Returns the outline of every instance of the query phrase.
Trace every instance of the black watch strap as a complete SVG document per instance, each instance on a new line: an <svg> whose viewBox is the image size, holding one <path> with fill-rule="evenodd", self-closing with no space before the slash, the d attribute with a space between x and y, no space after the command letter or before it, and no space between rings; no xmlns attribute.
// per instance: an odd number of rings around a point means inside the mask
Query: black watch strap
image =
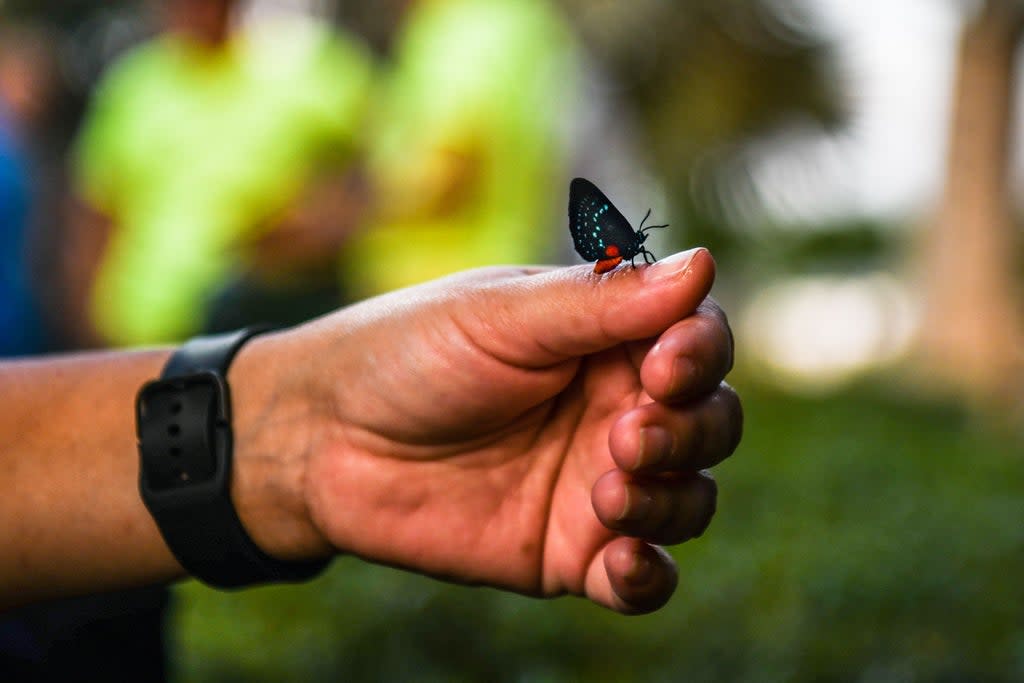
<svg viewBox="0 0 1024 683"><path fill-rule="evenodd" d="M269 556L256 545L242 525L230 496L233 445L229 388L226 379L228 367L239 348L264 328L248 328L236 332L192 339L176 351L168 361L160 378L145 385L139 392L136 408L140 458L140 493L168 546L182 566L195 578L218 588L233 588L258 583L306 580L326 568L327 560L304 562L283 561Z"/></svg>

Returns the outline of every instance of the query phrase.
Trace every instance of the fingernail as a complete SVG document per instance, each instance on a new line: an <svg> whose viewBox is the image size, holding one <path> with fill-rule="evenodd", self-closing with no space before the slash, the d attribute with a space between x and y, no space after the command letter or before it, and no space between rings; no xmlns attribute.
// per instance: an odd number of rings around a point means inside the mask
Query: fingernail
<svg viewBox="0 0 1024 683"><path fill-rule="evenodd" d="M703 479L710 480L714 485L714 492L710 501L705 510L706 516L699 525L695 534L694 539L702 536L708 528L715 514L717 506L717 485L711 472L707 470L702 470L698 473Z"/></svg>
<svg viewBox="0 0 1024 683"><path fill-rule="evenodd" d="M639 429L639 450L633 470L644 468L661 461L672 453L675 447L675 437L667 430L659 426L651 425Z"/></svg>
<svg viewBox="0 0 1024 683"><path fill-rule="evenodd" d="M699 376L699 370L696 364L688 357L679 357L673 362L672 375L670 382L670 393L675 395L680 394L685 394L694 389L697 380Z"/></svg>
<svg viewBox="0 0 1024 683"><path fill-rule="evenodd" d="M706 532L714 517L715 513L715 506L710 506L706 512L706 516L698 526L692 538L699 538Z"/></svg>
<svg viewBox="0 0 1024 683"><path fill-rule="evenodd" d="M646 517L651 509L653 502L651 496L637 487L629 485L624 486L625 494L623 507L620 513L616 518L616 521L632 521L642 519Z"/></svg>
<svg viewBox="0 0 1024 683"><path fill-rule="evenodd" d="M677 278L685 272L698 252L706 250L702 247L698 247L687 251L677 253L656 262L646 269L644 273L644 281L655 282Z"/></svg>
<svg viewBox="0 0 1024 683"><path fill-rule="evenodd" d="M631 565L624 575L624 580L631 585L643 585L647 583L652 575L653 565L649 558L639 553L634 553L632 559Z"/></svg>

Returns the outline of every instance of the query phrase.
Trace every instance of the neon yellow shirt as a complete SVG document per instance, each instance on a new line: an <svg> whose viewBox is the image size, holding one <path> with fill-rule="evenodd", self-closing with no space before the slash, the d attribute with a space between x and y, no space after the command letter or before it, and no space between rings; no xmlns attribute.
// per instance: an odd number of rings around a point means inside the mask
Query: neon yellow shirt
<svg viewBox="0 0 1024 683"><path fill-rule="evenodd" d="M75 159L77 184L84 197L113 218L114 230L94 287L91 315L96 328L115 344L126 345L176 341L195 333L203 320L206 301L236 265L235 246L240 238L262 229L297 196L309 176L325 163L339 163L349 152L362 124L371 73L370 61L360 47L343 41L318 25L303 23L269 25L234 38L225 48L212 53L167 35L138 48L123 58L100 85L78 142Z"/></svg>
<svg viewBox="0 0 1024 683"><path fill-rule="evenodd" d="M368 295L390 290L470 267L489 264L533 262L549 258L559 242L567 146L563 134L567 109L573 98L575 79L574 42L561 17L544 3L513 0L443 0L416 4L399 39L394 66L379 98L369 161L380 210L365 231L343 252L343 277L354 292Z"/></svg>

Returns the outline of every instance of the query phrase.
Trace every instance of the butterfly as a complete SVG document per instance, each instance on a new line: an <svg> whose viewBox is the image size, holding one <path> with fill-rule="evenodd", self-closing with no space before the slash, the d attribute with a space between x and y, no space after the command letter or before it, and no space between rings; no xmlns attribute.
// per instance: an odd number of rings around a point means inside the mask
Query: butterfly
<svg viewBox="0 0 1024 683"><path fill-rule="evenodd" d="M636 255L643 254L646 264L656 260L653 254L643 246L648 236L647 230L668 227L667 224L643 227L651 212L650 208L638 228L634 230L631 225L606 196L591 182L583 178L574 178L571 183L568 209L570 229L576 251L586 260L595 262L594 272L599 274L610 271L625 259L629 258L632 266Z"/></svg>

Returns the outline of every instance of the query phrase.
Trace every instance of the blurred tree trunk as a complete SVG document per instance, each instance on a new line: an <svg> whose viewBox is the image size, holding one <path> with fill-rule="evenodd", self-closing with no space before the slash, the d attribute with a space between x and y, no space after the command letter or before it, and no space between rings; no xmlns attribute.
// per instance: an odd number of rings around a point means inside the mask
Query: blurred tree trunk
<svg viewBox="0 0 1024 683"><path fill-rule="evenodd" d="M1015 52L1024 26L1024 10L1018 0L987 0L964 26L958 51L945 185L939 216L923 239L925 306L921 340L921 356L929 375L971 399L986 400L1016 394L1024 340L1017 276L1017 239L1009 188Z"/></svg>

